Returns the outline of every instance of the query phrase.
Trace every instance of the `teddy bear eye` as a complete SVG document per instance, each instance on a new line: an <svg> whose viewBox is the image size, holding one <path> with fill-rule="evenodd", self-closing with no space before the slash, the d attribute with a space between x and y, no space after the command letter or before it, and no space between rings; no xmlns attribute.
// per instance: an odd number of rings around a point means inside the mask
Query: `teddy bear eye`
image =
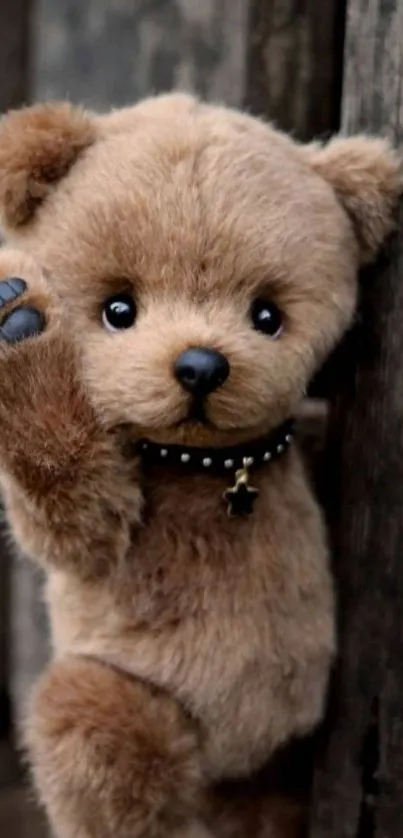
<svg viewBox="0 0 403 838"><path fill-rule="evenodd" d="M277 338L281 333L283 320L281 312L273 302L269 302L259 298L253 302L251 313L251 318L255 329L273 338Z"/></svg>
<svg viewBox="0 0 403 838"><path fill-rule="evenodd" d="M136 306L131 296L127 294L119 294L108 299L104 304L102 314L102 320L105 327L110 331L116 331L130 328L134 323L136 316Z"/></svg>

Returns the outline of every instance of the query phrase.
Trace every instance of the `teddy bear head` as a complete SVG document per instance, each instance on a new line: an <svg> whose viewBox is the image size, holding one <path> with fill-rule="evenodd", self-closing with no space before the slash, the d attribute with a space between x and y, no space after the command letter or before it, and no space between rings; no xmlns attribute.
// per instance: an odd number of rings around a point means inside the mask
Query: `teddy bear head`
<svg viewBox="0 0 403 838"><path fill-rule="evenodd" d="M0 125L0 208L6 240L30 252L40 261L64 307L82 354L84 374L94 404L108 426L129 425L135 434L155 440L200 445L226 445L260 436L293 414L313 374L351 322L356 301L358 268L373 258L393 226L393 213L402 184L399 159L385 141L363 137L336 138L325 144L300 145L272 127L238 112L197 102L193 97L171 94L102 116L62 103L39 105L9 114Z"/></svg>

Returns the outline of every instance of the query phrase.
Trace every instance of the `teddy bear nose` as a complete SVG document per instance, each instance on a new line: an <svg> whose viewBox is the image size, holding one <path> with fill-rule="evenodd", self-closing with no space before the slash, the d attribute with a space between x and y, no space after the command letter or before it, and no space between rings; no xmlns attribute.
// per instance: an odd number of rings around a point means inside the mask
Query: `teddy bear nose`
<svg viewBox="0 0 403 838"><path fill-rule="evenodd" d="M224 383L229 374L230 368L227 358L219 352L208 348L200 347L195 347L184 351L177 359L175 363L175 375L177 379L184 388L196 396L202 397L207 395L215 390Z"/></svg>

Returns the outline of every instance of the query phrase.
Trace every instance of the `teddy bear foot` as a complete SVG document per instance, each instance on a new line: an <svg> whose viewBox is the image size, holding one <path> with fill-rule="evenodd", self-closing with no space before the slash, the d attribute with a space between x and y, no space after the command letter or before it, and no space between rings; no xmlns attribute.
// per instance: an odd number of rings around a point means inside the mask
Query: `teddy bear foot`
<svg viewBox="0 0 403 838"><path fill-rule="evenodd" d="M27 729L27 742L41 798L45 803L57 838L93 838L194 838L211 838L209 831L199 820L204 781L198 731L174 699L144 682L126 676L97 661L71 657L53 662L39 683L35 693Z"/></svg>
<svg viewBox="0 0 403 838"><path fill-rule="evenodd" d="M7 314L0 327L0 339L10 343L17 342L40 334L44 330L45 322L44 314L31 306L22 306L20 305ZM0 311L4 306L8 306L23 295L27 288L27 284L24 279L17 277L11 277L0 282Z"/></svg>

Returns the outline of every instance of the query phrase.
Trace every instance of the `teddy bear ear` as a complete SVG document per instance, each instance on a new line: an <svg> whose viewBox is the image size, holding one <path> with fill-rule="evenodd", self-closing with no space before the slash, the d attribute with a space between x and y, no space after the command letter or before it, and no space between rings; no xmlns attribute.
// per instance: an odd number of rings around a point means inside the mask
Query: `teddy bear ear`
<svg viewBox="0 0 403 838"><path fill-rule="evenodd" d="M303 153L315 171L331 184L340 202L351 219L359 245L361 264L367 263L374 259L382 244L395 225L395 212L399 197L403 192L403 170L402 159L386 140L362 136L346 138L336 137L325 145L311 144L303 147Z"/></svg>
<svg viewBox="0 0 403 838"><path fill-rule="evenodd" d="M82 152L96 140L95 122L87 112L62 101L61 103L41 104L8 113L0 122L0 214L5 227L9 229L14 229L26 223L34 214L36 209L45 199L57 183L68 171Z"/></svg>

